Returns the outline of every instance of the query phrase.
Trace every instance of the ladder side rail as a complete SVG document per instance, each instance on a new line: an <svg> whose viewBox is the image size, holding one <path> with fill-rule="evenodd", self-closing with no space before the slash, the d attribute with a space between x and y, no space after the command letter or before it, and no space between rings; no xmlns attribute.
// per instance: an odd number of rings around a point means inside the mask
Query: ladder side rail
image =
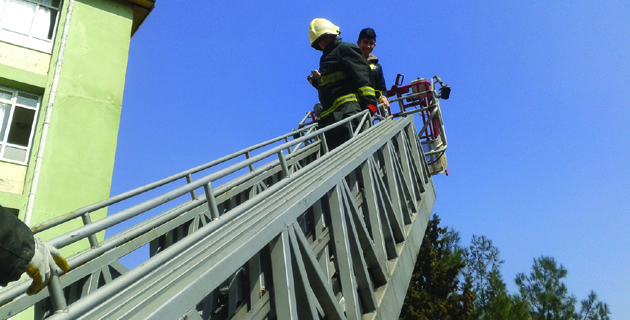
<svg viewBox="0 0 630 320"><path fill-rule="evenodd" d="M74 230L48 241L49 244L57 248L61 248L85 238L89 235L102 231L110 227L170 201L201 187L209 183L220 179L260 161L265 159L272 155L287 148L287 145L292 146L298 143L311 139L324 132L345 124L363 115L366 111L353 115L353 116L302 137L272 148L250 158L196 180L189 184L182 186L127 209L125 209L93 223Z"/></svg>
<svg viewBox="0 0 630 320"><path fill-rule="evenodd" d="M263 202L269 195L279 190L303 175L315 170L301 170L273 186L269 188L268 192L259 194L250 201L244 203L223 215L219 220L208 225L163 251L146 262L117 279L108 286L106 286L76 303L79 303L70 309L70 314L59 314L59 317L68 316L70 317L87 312L94 305L101 303L110 295L119 293L123 289L160 267L181 253L186 252L192 252L190 248L196 245L205 237L209 235L223 226L231 226L234 221L243 213L250 209L257 204ZM319 168L319 164L330 157L335 155L347 148L339 148L316 160L310 168ZM357 157L352 156L352 162L360 161ZM271 227L275 228L278 226L265 224L266 227ZM217 283L221 283L220 279L212 279ZM334 168L324 168L327 170L337 170ZM411 121L411 119L407 119L405 122ZM306 205L303 202L300 206ZM234 262L229 265L236 265ZM364 139L372 143L369 139ZM304 188L308 188L307 184ZM248 247L248 250L253 250ZM359 136L366 136L362 134ZM258 215L251 215L255 217Z"/></svg>
<svg viewBox="0 0 630 320"><path fill-rule="evenodd" d="M102 265L107 265L116 261L123 256L161 237L174 230L178 229L194 220L190 214L182 215L203 204L203 197L198 201L194 201L184 204L153 217L133 227L106 239L98 248L94 247L90 250L84 251L68 259L70 271L60 279L64 289L95 272L92 268L84 268L83 264L90 262L106 252L109 258L105 261L98 262ZM259 176L263 176L257 179L265 179L274 174L273 168L278 166L277 160L259 168L259 171L244 175L223 185L215 188L217 200L224 198L225 194L237 188L251 188L252 184L247 182ZM16 312L20 312L49 296L47 289L34 296L20 296L18 301L14 300L8 304L13 313L4 313L4 308L0 310L0 318L10 316ZM317 153L316 147L319 145L314 143L303 148L287 157L290 165ZM7 293L14 299L26 291L30 281L22 281L24 282L10 287ZM0 302L2 306L8 300L3 298ZM170 225L165 230L164 225ZM114 250L114 254L107 251ZM139 237L144 240L137 241ZM170 221L177 217L176 221ZM151 231L150 236L146 233Z"/></svg>
<svg viewBox="0 0 630 320"><path fill-rule="evenodd" d="M59 278L64 288L102 268L102 266L110 264L122 257L175 228L180 224L191 219L194 215L199 214L193 210L203 204L203 198L196 201L189 202L143 222L135 228L131 228L106 239L99 247L81 252L67 260L71 270ZM31 296L23 295L30 284L30 280L26 279L2 291L0 295L0 318L9 317L24 310L49 296L48 290L43 290L38 294Z"/></svg>
<svg viewBox="0 0 630 320"><path fill-rule="evenodd" d="M98 265L105 265L112 262L147 243L160 237L171 231L179 228L183 225L191 222L192 215L188 214L181 216L180 215L203 203L201 202L196 202L197 204L184 208L175 212L166 212L162 214L144 222L145 227L141 228L134 228L129 230L124 234L120 233L105 240L105 243L97 250L93 250L87 254L83 252L79 254L81 259L77 261L77 255L68 261L72 270L62 278L63 288L67 287L85 276L92 274L98 277L98 273L94 274L94 270L85 268L82 264L90 260L89 255L93 258L97 257L102 260L100 255L106 252L109 257L107 261L101 261ZM41 295L31 297L27 296L19 297L20 301L17 304L23 307L13 307L13 312L21 312L29 306L34 304L49 296L42 294L48 291L43 291ZM300 155L297 156L293 155L293 162L299 161L312 155L317 153L314 143L307 147L299 150ZM235 187L247 188L247 185L235 185L234 180L229 182L229 185L223 185L216 188L225 191L233 191ZM265 179L275 172L269 172L274 165L273 163L260 168L263 177L257 179ZM261 175L259 172L253 175L249 174L240 177L241 182L246 182L252 179L256 175ZM171 225L167 231L159 231L166 225L160 224L166 222ZM78 266L85 271L78 276L74 266ZM18 295L26 290L26 283L23 283L23 289L15 291ZM11 314L4 313L0 311L0 318L9 317ZM147 224L152 219L154 220L160 218L161 222L157 223ZM136 237L141 237L147 239L142 242L138 242ZM174 225L170 220L175 218L178 220ZM121 252L116 254L109 252L113 247L115 252ZM218 201L222 195L217 195ZM119 249L115 245L122 245ZM25 298L31 302L24 302ZM132 245L132 248L123 248ZM119 240L113 243L112 240ZM147 234L148 230L152 233ZM131 230L133 235L129 234ZM198 213L195 217L199 217ZM15 305L15 301L11 303Z"/></svg>
<svg viewBox="0 0 630 320"><path fill-rule="evenodd" d="M282 166L282 161L274 160L270 164L274 165L266 168L261 167L257 171L264 172L264 175L253 176L246 174L215 189L215 193L219 209L223 213L230 210L241 203L247 200L262 190L269 187L288 174L301 169L308 164L318 158L321 141L317 141L297 150L302 154L299 158L291 154L287 158L286 165ZM152 247L151 254L164 249L187 236L199 227L199 223L205 225L206 221L196 221L191 223L184 222L182 227L190 231L175 230L152 243ZM362 118L362 123L359 127L363 125L370 125L372 122L366 123L369 115L366 113ZM201 216L197 219L206 219ZM294 147L300 147L301 143Z"/></svg>
<svg viewBox="0 0 630 320"><path fill-rule="evenodd" d="M77 267L118 246L123 245L161 225L196 207L205 203L205 198L201 197L194 201L183 204L148 219L107 239L97 247L95 246L68 259L71 273ZM247 174L220 186L215 189L216 196L219 200L228 192L239 186L247 188L246 182L260 176L264 179L269 177L274 172L270 171L279 164L276 159L275 161L261 166L258 171ZM4 306L5 303L14 299L26 291L29 284L28 278L22 282L0 291L0 305ZM288 156L287 159L292 163L317 153L316 148L319 144L311 144ZM157 236L153 237L139 245L139 247L169 232L165 231ZM32 304L45 298L48 296L48 291L41 291L47 295L37 295L38 298ZM125 251L115 258L119 258L136 249ZM175 229L188 221L182 221L181 223L172 227L171 230ZM65 288L69 283L63 282Z"/></svg>
<svg viewBox="0 0 630 320"><path fill-rule="evenodd" d="M310 200L316 201L318 200L313 200L313 197L317 197L321 192L325 192L329 188L330 184L340 179L344 179L345 175L350 171L354 170L351 166L359 165L365 156L369 156L379 148L377 147L373 148L369 151L359 152L352 152L356 150L356 143L346 148L341 148L334 150L331 154L336 154L341 149L347 149L344 156L346 160L343 161L350 161L353 163L348 163L345 167L345 172L340 172L334 173L334 176L330 178L330 180L323 181L323 186L318 187L318 191L314 190L309 190L309 186L302 187L303 192L307 192ZM290 207L297 206L300 208L295 208L291 210L290 217L281 218L285 223L264 223L265 228L271 228L277 231L271 232L267 232L262 230L258 227L259 231L256 231L256 227L260 225L259 220L251 221L250 226L243 230L250 230L246 233L254 235L254 234L258 235L264 233L267 238L272 237L283 228L283 226L294 220L305 210L301 209L307 209L303 206L308 206L308 203L301 201L294 201L296 202L289 201L286 205ZM248 257L244 256L238 257L240 255L236 252L229 252L225 253L233 257L232 259L236 259L221 268L217 266L213 266L214 270L209 270L205 268L200 265L191 270L202 273L206 272L209 276L202 277L198 279L204 279L204 281L209 281L215 283L215 285L219 285L222 281L224 274L226 277L230 274L226 272L234 272L229 270L225 269L225 267L232 266L239 266L246 262ZM149 311L147 310L143 311L140 309L138 309L138 303L131 303L127 305L128 310L126 309L119 312L124 312L125 315L137 315L141 314L146 315L145 313L138 313ZM82 304L88 303L82 300L78 302L79 304L75 306L70 306L70 315L66 316L71 317L74 315L81 315L80 310L74 308L79 308L80 305L83 305L80 309L87 311L92 310L87 306ZM336 169L338 166L328 163L326 166L310 167L312 168L316 168L316 170L311 170L305 173L310 175L313 172L326 171L335 172L340 169ZM249 214L242 217L229 217L230 219L235 218L235 220L230 221L239 224L238 219L250 219L254 218L257 219L261 219L260 214L256 211L254 211ZM175 312L175 314L180 311L167 310L168 308L158 311L151 309L151 311L156 311L153 316L158 318L166 314L161 312L164 311L172 315L171 313ZM250 247L250 245L241 243L239 247L244 249L254 255L257 250ZM173 262L179 265L181 261L163 257L163 255L159 255L154 258L162 257L166 263L171 263ZM408 278L404 280L404 277L397 276L396 279L400 278L402 280L397 282L397 286L396 290L400 291L401 287L405 281L408 282ZM236 236L240 232L223 233L219 232L222 234L213 234L212 237L217 239L221 239L220 237L224 235L230 235L234 234ZM187 304L193 303L194 306L194 301L187 301L193 296L179 293L179 295L185 299ZM188 307L184 306L177 302L171 301L169 300L173 307L184 308L188 311ZM281 204L277 201L270 201L264 202L261 200L257 203L265 203L267 206L271 204L276 203L286 208L284 204ZM209 239L207 243L203 244L204 246L208 246L209 249L218 243ZM180 251L182 255L186 250L187 246L180 242L175 246L179 246L182 251ZM174 284L178 290L174 290L175 288L168 289L168 291L177 293L181 289L183 288L178 285ZM172 273L171 271L179 270L179 268L171 269L165 269L161 271L167 274ZM272 215L271 217L276 214L275 206L272 207L267 208ZM190 285L202 286L209 290L214 290L211 288L205 283L204 285L195 283ZM257 243L256 245L263 245L258 243L259 241L253 241L246 237L243 238L251 244ZM148 304L155 303L156 299L147 300L143 300L146 298L141 298L142 300L147 302ZM199 255L192 251L187 252L195 259L194 257L198 257ZM430 208L425 212L427 217L423 219L426 226L426 219L427 221ZM107 289L113 294L118 294L115 288L111 289ZM400 306L395 305L392 309L399 309L392 312L399 312ZM412 248L410 249L405 249L405 252L412 252L417 248ZM63 313L58 315L55 315L55 319L64 317ZM156 274L152 274L151 279L155 279L159 276ZM198 245L198 242L190 242L189 245ZM395 267L396 270L403 270L397 264ZM226 224L226 227L232 228L231 227L234 223ZM154 267L159 268L161 265L156 262ZM275 198L283 198L285 197L278 194ZM416 227L415 230L425 230L421 227ZM391 296L398 296L400 299L400 292L396 292L398 293ZM285 179L279 183L287 183L286 181L290 179ZM388 293L387 295L380 295L382 301L383 296L390 296ZM368 139L363 139L364 146ZM168 252L172 252L174 247L171 247ZM407 122L411 121L409 118L402 122ZM110 299L107 295L102 298L105 299ZM303 170L297 174L305 174ZM416 238L420 238L420 242L422 237L416 235ZM309 179L306 181L316 181L313 179ZM188 238L183 241L192 241ZM125 301L125 299L122 300L116 299L116 301ZM223 262L227 257L221 258ZM131 283L142 284L135 281ZM166 290L168 287L163 287L165 288L161 290ZM393 136L386 138L390 139L394 137ZM236 210L237 210L243 207L237 207ZM200 257L198 259L204 259L206 258ZM404 264L405 265L409 264L406 261ZM117 311L111 311L112 313L106 313L110 314ZM193 236L199 236L197 233ZM224 240L225 242L229 242L229 240ZM178 314L180 315L185 313L183 312ZM386 315L391 315L391 313L387 313ZM406 268L402 271L409 269L410 268ZM280 215L281 210L277 214ZM401 288L406 290L406 286L403 288ZM154 289L146 289L151 291ZM89 317L89 315L85 315L85 317ZM275 192L270 194L275 195ZM155 288L155 291L160 289ZM196 293L196 290L191 291ZM163 308L163 305L158 307ZM168 251L164 251L163 254L167 252ZM113 307L118 308L117 305ZM343 162L339 163L340 166ZM180 253L174 253L177 255ZM154 281L160 281L159 279ZM404 297L404 291L402 295ZM216 273L218 270L219 274ZM375 134L374 136L379 136ZM154 288L152 285L151 288ZM322 159L318 159L317 161ZM312 175L309 177L313 177ZM203 230L207 228L201 229ZM147 265L145 264L143 267ZM395 272L399 273L398 271Z"/></svg>
<svg viewBox="0 0 630 320"><path fill-rule="evenodd" d="M282 169L277 159L260 167L254 172L250 172L223 184L213 189L215 196L217 206L221 214L225 213L248 199L261 192L283 177L279 175ZM191 220L183 221L178 225L173 227L168 233L162 235L153 241L151 243L150 255L162 250L185 237L194 232L199 228L204 226L214 218L204 214L199 214ZM309 144L309 145L286 157L287 166L291 168L291 172L300 169L316 159L319 152L319 142Z"/></svg>
<svg viewBox="0 0 630 320"><path fill-rule="evenodd" d="M277 142L301 132L307 132L311 126L307 126L297 130L249 147L199 166L184 171L179 173L154 182L123 193L73 211L39 224L31 228L35 234L41 232L82 216L136 196L178 180L184 179L188 176L210 168L264 147Z"/></svg>
<svg viewBox="0 0 630 320"><path fill-rule="evenodd" d="M50 319L55 319L56 316L63 318L68 317L73 318L86 313L94 306L106 301L109 297L121 292L130 285L160 267L180 254L189 250L200 243L206 237L226 225L230 226L232 222L257 204L264 201L268 196L281 189L302 176L313 170L300 170L288 178L283 179L276 184L272 186L264 192L257 195L253 198L230 211L226 213L219 219L210 223L205 227L176 243L132 270L117 279L109 285L102 288L80 300L70 308L68 313L63 313L57 314ZM311 168L315 168L320 164L329 158L340 152L342 148L338 148L314 161ZM214 279L220 284L223 281Z"/></svg>
<svg viewBox="0 0 630 320"><path fill-rule="evenodd" d="M175 189L149 200L116 213L98 221L89 224L57 237L48 242L55 247L61 248L102 231L112 226L166 203L203 186L208 183L219 179L259 161L260 161L277 152L287 148L286 145L292 146L314 138L326 131L353 120L367 112L365 111L323 129L318 130L300 138L273 148L241 162ZM22 284L0 291L0 306L12 300L25 291L18 292L18 289L26 288L26 284ZM276 138L254 146L269 145ZM282 135L281 139L294 133ZM250 150L254 147L252 147L243 150ZM194 169L184 171L187 173ZM219 159L220 160L225 159L230 156ZM291 154L290 157L296 156ZM212 163L217 164L214 160Z"/></svg>
<svg viewBox="0 0 630 320"><path fill-rule="evenodd" d="M255 195L263 191L283 178L282 173L282 168L277 159L258 169L256 173L245 174L214 189L217 206L221 214L226 212L246 201ZM160 237L151 243L150 255L169 246L194 232L199 228L204 226L214 218L203 214L200 214L190 221L183 221L179 226L175 226L172 231ZM286 158L286 171L293 172L300 170L318 157L319 153L319 142L314 142L287 157Z"/></svg>

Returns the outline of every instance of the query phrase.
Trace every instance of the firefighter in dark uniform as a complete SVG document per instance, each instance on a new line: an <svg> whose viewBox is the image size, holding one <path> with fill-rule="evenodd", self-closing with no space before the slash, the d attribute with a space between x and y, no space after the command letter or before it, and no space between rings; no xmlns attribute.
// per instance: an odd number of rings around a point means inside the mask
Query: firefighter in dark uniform
<svg viewBox="0 0 630 320"><path fill-rule="evenodd" d="M27 294L32 295L37 293L47 286L52 276L52 270L56 269L57 273L60 274L69 270L69 266L65 259L61 256L58 250L33 235L32 230L20 220L0 205L0 286L6 286L8 282L14 281L19 279L22 273L26 272L33 280L32 284L27 290Z"/></svg>
<svg viewBox="0 0 630 320"><path fill-rule="evenodd" d="M320 62L319 72L315 71L308 77L309 82L317 89L322 110L318 118L319 127L322 128L367 109L373 114L376 112L377 101L373 87L373 77L369 66L360 49L355 44L343 42L338 36L340 32L339 28L331 22L325 19L319 18L312 20L309 26L309 35L311 46L315 49L323 52ZM351 134L347 126L343 125L327 132L325 136L329 151L335 148L351 138ZM360 120L356 119L353 123L355 131Z"/></svg>

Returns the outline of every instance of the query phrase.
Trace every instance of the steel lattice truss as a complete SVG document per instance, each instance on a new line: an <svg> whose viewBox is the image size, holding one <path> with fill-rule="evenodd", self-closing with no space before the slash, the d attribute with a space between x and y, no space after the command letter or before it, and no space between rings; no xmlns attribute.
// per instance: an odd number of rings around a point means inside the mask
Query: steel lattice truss
<svg viewBox="0 0 630 320"><path fill-rule="evenodd" d="M33 296L20 295L29 283L22 283L0 292L0 317L8 317L35 304L37 318L50 315L49 319L394 319L399 315L435 196L433 185L412 117L382 120L332 152L325 152L322 131L307 127L278 138L283 144L252 157L248 148L238 154L245 155L247 160L194 181L189 171L175 177L188 181L185 185L93 223L84 219L85 226L49 242L59 247L83 238L91 239L93 247L69 259L72 271L55 279L49 291ZM93 234L130 217L185 196L190 198L100 243L94 241ZM129 271L117 259L149 243L151 258ZM210 185L227 171L235 172L240 168L249 168L249 172L216 188ZM268 155L277 155L278 159L254 169L253 164ZM90 209L85 212L72 214L89 217ZM196 189L204 189L204 194L198 197Z"/></svg>

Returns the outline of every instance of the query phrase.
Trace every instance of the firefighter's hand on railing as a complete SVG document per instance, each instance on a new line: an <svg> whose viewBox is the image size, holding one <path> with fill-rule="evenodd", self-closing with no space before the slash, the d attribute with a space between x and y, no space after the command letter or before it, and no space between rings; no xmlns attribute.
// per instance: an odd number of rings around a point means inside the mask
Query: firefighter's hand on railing
<svg viewBox="0 0 630 320"><path fill-rule="evenodd" d="M385 97L381 97L381 101L378 101L381 103L385 105L385 107L389 108L390 107L390 103L389 102Z"/></svg>
<svg viewBox="0 0 630 320"><path fill-rule="evenodd" d="M34 236L35 246L35 252L33 257L29 263L26 273L34 280L27 290L27 295L32 295L36 294L46 287L53 275L53 270L56 270L59 275L61 271L66 272L69 270L69 266L66 260L61 255L59 251L45 242Z"/></svg>

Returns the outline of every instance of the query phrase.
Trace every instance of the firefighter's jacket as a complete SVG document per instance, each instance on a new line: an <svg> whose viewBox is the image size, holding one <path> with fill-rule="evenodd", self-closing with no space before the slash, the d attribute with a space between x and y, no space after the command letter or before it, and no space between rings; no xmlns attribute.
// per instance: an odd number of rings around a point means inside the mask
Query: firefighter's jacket
<svg viewBox="0 0 630 320"><path fill-rule="evenodd" d="M324 49L323 54L320 60L320 66L319 70L321 77L313 79L312 83L314 87L318 89L319 99L322 106L322 112L319 117L319 119L326 117L347 102L357 101L363 108L370 104L376 106L377 102L372 84L373 82L372 73L368 64L360 49L356 45L346 42L342 42L341 38L337 38Z"/></svg>
<svg viewBox="0 0 630 320"><path fill-rule="evenodd" d="M8 282L18 280L22 274L27 268L30 261L33 257L35 253L34 249L35 245L33 235L30 229L20 220L1 206L0 207L0 285L6 286Z"/></svg>

